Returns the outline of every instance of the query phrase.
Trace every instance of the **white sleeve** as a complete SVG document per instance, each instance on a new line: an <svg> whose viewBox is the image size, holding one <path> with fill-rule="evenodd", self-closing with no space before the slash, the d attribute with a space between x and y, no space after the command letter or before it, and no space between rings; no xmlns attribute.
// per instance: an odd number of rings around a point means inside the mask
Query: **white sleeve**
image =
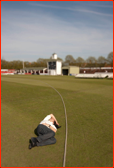
<svg viewBox="0 0 114 168"><path fill-rule="evenodd" d="M49 120L51 117L52 116L48 115L42 120Z"/></svg>

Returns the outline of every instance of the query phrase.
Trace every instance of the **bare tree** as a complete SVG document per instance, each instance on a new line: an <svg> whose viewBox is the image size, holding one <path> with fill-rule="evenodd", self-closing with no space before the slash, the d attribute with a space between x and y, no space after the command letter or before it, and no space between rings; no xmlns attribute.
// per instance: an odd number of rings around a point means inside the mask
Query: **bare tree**
<svg viewBox="0 0 114 168"><path fill-rule="evenodd" d="M39 63L44 62L44 59L42 58L38 58L40 59L37 59L38 64Z"/></svg>
<svg viewBox="0 0 114 168"><path fill-rule="evenodd" d="M110 52L107 57L108 62L112 65L113 65L113 52Z"/></svg>
<svg viewBox="0 0 114 168"><path fill-rule="evenodd" d="M84 63L84 59L82 57L78 57L76 60L76 63Z"/></svg>
<svg viewBox="0 0 114 168"><path fill-rule="evenodd" d="M95 57L91 56L90 57L86 59L87 66L86 64L86 66L92 67L96 67L97 65L97 61Z"/></svg>
<svg viewBox="0 0 114 168"><path fill-rule="evenodd" d="M57 57L57 60L59 60L63 61L63 59L59 57ZM49 58L52 59L52 56Z"/></svg>
<svg viewBox="0 0 114 168"><path fill-rule="evenodd" d="M107 59L105 57L101 56L99 56L97 60L98 65L99 64L103 64L107 62Z"/></svg>
<svg viewBox="0 0 114 168"><path fill-rule="evenodd" d="M72 55L68 55L65 57L65 61L71 63L75 62L75 60L73 56Z"/></svg>
<svg viewBox="0 0 114 168"><path fill-rule="evenodd" d="M7 66L7 61L5 61L2 57L1 62L1 69L5 69Z"/></svg>
<svg viewBox="0 0 114 168"><path fill-rule="evenodd" d="M91 56L85 60L87 61L85 62L90 63L96 63L96 61L97 61L95 57Z"/></svg>
<svg viewBox="0 0 114 168"><path fill-rule="evenodd" d="M63 59L59 57L58 56L57 60L63 61Z"/></svg>

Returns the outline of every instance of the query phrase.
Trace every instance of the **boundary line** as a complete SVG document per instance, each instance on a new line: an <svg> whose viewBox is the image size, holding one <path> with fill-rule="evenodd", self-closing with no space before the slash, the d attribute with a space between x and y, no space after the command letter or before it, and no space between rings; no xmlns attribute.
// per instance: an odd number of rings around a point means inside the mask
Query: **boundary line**
<svg viewBox="0 0 114 168"><path fill-rule="evenodd" d="M47 83L43 82L44 83L46 84L55 90L59 95L60 96L63 103L65 113L66 125L66 130L65 143L64 156L63 163L63 167L65 167L66 160L66 156L67 144L67 136L68 132L67 129L68 131L67 120L67 116L65 104L63 98L59 92L52 86Z"/></svg>

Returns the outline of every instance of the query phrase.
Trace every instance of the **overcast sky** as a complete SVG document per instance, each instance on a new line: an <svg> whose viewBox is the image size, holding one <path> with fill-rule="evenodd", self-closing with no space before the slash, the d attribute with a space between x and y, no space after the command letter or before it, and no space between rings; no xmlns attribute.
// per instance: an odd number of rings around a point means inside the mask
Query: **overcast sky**
<svg viewBox="0 0 114 168"><path fill-rule="evenodd" d="M18 60L31 61L29 62L35 61L39 58L49 58L53 53L57 53L58 57L65 59L66 55L72 55L75 59L80 56L84 59L86 59L90 56L93 56L97 58L100 56L108 57L107 56L113 49L113 2L111 1L63 1L28 1L1 1L1 6L1 57L8 61Z"/></svg>

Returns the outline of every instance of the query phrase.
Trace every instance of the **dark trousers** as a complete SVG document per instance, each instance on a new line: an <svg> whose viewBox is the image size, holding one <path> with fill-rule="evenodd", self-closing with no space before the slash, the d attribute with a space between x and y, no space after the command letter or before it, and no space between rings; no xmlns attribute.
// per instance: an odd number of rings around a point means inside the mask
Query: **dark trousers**
<svg viewBox="0 0 114 168"><path fill-rule="evenodd" d="M38 136L37 139L38 141L37 146L41 146L48 145L56 143L56 140L54 136L55 136L55 132L51 130L51 129L46 126L42 124L39 124L37 128L37 132Z"/></svg>

